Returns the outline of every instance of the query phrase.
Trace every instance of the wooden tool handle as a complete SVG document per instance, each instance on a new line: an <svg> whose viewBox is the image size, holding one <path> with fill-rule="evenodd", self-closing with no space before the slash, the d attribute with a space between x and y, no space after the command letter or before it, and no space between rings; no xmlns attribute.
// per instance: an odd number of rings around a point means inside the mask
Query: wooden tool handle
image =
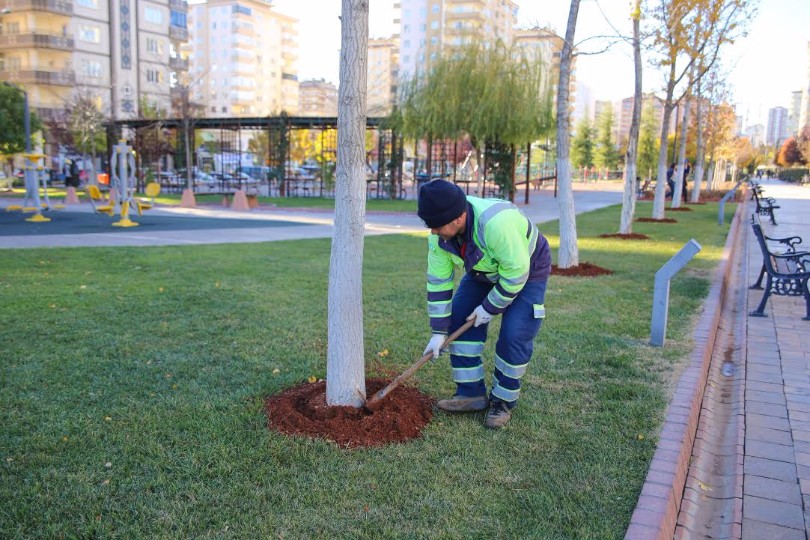
<svg viewBox="0 0 810 540"><path fill-rule="evenodd" d="M409 378L419 369L433 357L433 352L430 351L418 360L390 383L379 391L367 401L366 406L371 406L380 401L403 382ZM442 345L441 350L445 349L448 345L473 326L475 319L468 321L458 329L446 338Z"/></svg>

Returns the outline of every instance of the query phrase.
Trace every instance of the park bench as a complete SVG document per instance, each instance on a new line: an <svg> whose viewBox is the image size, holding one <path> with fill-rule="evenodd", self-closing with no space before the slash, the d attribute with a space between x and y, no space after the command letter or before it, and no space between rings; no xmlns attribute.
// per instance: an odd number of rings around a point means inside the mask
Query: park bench
<svg viewBox="0 0 810 540"><path fill-rule="evenodd" d="M803 296L806 304L806 315L802 320L810 320L810 290L807 285L810 278L810 252L791 251L784 253L774 253L769 247L757 213L752 216L752 227L763 256L763 267L765 276L767 276L763 296L757 309L751 312L750 316L765 317L764 308L771 294L782 296ZM759 279L750 289L761 289L762 274ZM790 248L794 248L795 243L785 242Z"/></svg>
<svg viewBox="0 0 810 540"><path fill-rule="evenodd" d="M772 198L763 196L761 187L757 184L752 184L752 198L756 203L756 214L764 216L769 216L772 224L776 225L774 210L780 208L779 206L775 204L776 201Z"/></svg>

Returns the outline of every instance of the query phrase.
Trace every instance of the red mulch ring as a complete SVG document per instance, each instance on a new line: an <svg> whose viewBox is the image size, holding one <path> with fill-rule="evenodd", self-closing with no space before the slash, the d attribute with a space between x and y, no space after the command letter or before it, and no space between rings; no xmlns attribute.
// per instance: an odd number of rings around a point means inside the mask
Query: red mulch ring
<svg viewBox="0 0 810 540"><path fill-rule="evenodd" d="M649 236L639 233L619 233L607 234L608 233L599 235L600 238L617 238L623 240L644 240L649 239Z"/></svg>
<svg viewBox="0 0 810 540"><path fill-rule="evenodd" d="M634 221L638 222L653 223L677 223L677 220L669 218L656 219L652 218L638 218Z"/></svg>
<svg viewBox="0 0 810 540"><path fill-rule="evenodd" d="M593 277L601 275L606 275L613 274L613 271L592 264L587 262L583 262L576 266L568 268L561 269L556 265L552 265L552 274L557 275L571 277Z"/></svg>
<svg viewBox="0 0 810 540"><path fill-rule="evenodd" d="M404 442L419 436L422 429L432 418L433 399L413 387L399 386L375 405L374 409L332 406L326 405L326 381L320 381L315 383L304 383L266 398L265 405L269 428L288 435L327 439L347 448L379 446ZM390 382L382 379L366 379L366 390L369 398Z"/></svg>
<svg viewBox="0 0 810 540"><path fill-rule="evenodd" d="M666 208L666 211L685 212L691 212L692 210L691 208L680 206L682 207L672 208Z"/></svg>

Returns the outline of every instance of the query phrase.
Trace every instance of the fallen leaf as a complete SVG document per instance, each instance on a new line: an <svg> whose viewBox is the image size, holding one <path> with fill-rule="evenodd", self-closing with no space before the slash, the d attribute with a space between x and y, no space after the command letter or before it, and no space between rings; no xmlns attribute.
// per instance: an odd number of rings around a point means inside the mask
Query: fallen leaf
<svg viewBox="0 0 810 540"><path fill-rule="evenodd" d="M160 291L158 292L164 292L164 288L162 287L161 286L158 290Z"/></svg>
<svg viewBox="0 0 810 540"><path fill-rule="evenodd" d="M638 434L637 437L638 440L644 440L644 438L645 438L643 434Z"/></svg>
<svg viewBox="0 0 810 540"><path fill-rule="evenodd" d="M108 422L112 420L113 419L109 416L107 416L103 419Z"/></svg>
<svg viewBox="0 0 810 540"><path fill-rule="evenodd" d="M105 464L105 468L109 469L112 468L112 463L110 462L106 462Z"/></svg>
<svg viewBox="0 0 810 540"><path fill-rule="evenodd" d="M280 369L278 368L276 368L272 370L273 375L274 374L276 374L280 373Z"/></svg>
<svg viewBox="0 0 810 540"><path fill-rule="evenodd" d="M317 382L317 378L315 376L311 376L306 380L310 383L314 383Z"/></svg>

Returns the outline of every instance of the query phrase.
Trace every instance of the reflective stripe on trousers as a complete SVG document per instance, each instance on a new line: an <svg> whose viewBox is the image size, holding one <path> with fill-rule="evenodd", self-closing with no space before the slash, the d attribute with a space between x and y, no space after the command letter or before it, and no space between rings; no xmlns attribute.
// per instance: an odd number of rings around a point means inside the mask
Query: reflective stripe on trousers
<svg viewBox="0 0 810 540"><path fill-rule="evenodd" d="M546 281L529 281L502 315L501 328L497 343L493 385L491 396L513 404L519 398L520 380L525 373L533 352L534 339L540 329L545 312L543 305L546 286ZM457 386L457 396L477 396L486 394L483 364L481 356L486 339L488 324L472 328L463 334L450 347L450 357L453 370L453 379ZM453 296L451 332L461 326L469 315L486 297L493 285L477 281L465 274Z"/></svg>

